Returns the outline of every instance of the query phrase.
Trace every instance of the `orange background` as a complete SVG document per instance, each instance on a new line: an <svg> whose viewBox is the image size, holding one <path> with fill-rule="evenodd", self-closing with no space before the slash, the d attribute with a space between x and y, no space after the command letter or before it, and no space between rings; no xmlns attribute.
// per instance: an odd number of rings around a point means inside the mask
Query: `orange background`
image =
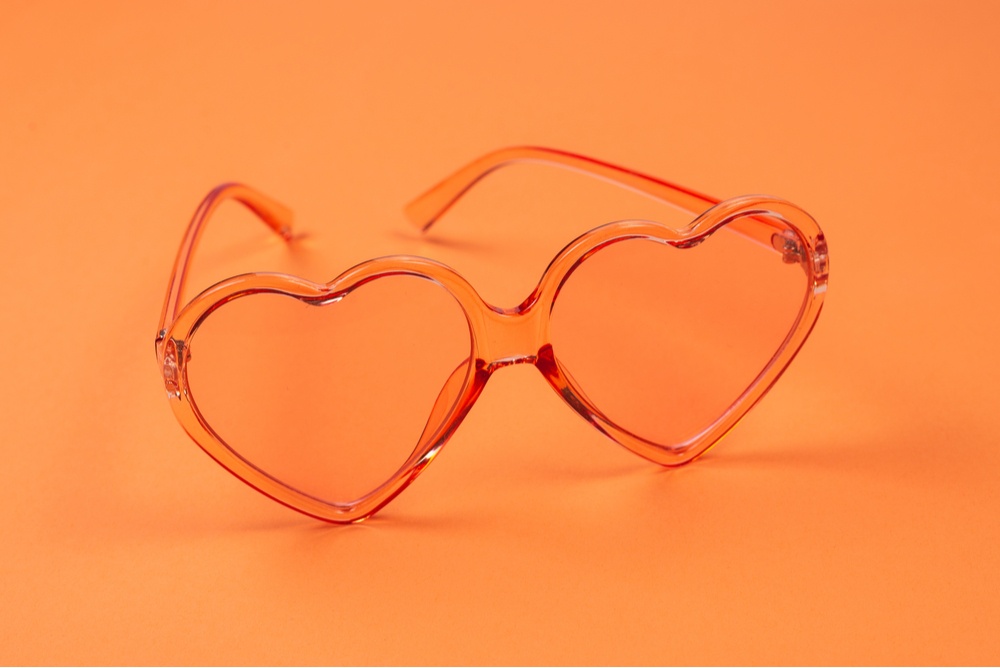
<svg viewBox="0 0 1000 668"><path fill-rule="evenodd" d="M628 3L384 3L117 5L6 2L0 10L0 310L3 314L0 659L4 663L383 663L705 663L995 663L1000 660L1000 525L998 521L997 301L1000 26L995 3ZM327 279L367 256L416 251L453 264L492 302L512 306L543 270L551 232L568 242L570 231L539 224L530 173L512 171L466 210L497 221L440 226L434 243L419 241L402 220L401 205L456 167L495 147L526 143L549 145L603 158L722 197L767 191L810 210L827 232L832 260L830 292L816 331L778 385L721 446L695 465L667 473L625 452L573 415L528 366L498 373L441 457L395 502L362 526L330 527L286 510L236 481L191 444L171 415L154 362L153 335L171 263L185 223L202 195L221 180L245 180L291 205L317 240L306 275ZM207 286L210 268L266 269L279 256L261 229L236 223L211 228L193 282Z"/></svg>

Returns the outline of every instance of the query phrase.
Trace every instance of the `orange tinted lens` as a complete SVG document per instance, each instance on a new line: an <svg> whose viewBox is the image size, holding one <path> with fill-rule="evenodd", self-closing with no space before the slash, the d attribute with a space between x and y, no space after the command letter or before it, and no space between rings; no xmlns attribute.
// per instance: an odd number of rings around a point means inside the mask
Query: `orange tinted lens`
<svg viewBox="0 0 1000 668"><path fill-rule="evenodd" d="M570 377L592 406L616 425L642 438L664 446L681 445L713 425L748 388L772 360L797 321L806 293L806 274L799 265L783 263L781 254L725 227L696 247L681 249L648 239L632 239L609 244L581 262L566 280L554 304L551 327L553 351L564 373Z"/></svg>
<svg viewBox="0 0 1000 668"><path fill-rule="evenodd" d="M465 379L472 345L467 320L457 301L437 283L407 274L378 278L356 288L339 301L320 306L309 305L289 296L255 293L224 304L206 318L191 339L188 383L194 403L206 422L235 453L271 477L306 494L328 502L348 502L360 498L390 479L420 446L424 447L440 424L427 424L432 412L438 422L449 413L456 397L456 376ZM448 407L434 407L444 391Z"/></svg>

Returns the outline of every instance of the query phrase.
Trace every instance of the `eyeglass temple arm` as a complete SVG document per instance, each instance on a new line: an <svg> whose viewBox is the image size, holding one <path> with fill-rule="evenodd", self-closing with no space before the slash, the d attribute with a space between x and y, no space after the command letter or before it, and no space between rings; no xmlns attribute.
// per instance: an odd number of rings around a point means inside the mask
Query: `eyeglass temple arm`
<svg viewBox="0 0 1000 668"><path fill-rule="evenodd" d="M227 183L214 188L202 201L192 218L179 248L168 286L157 335L157 346L158 352L167 328L174 320L179 309L190 263L209 218L219 205L228 200L234 200L242 204L255 214L269 227L287 241L292 238L292 230L293 212L282 204L247 186L237 183Z"/></svg>
<svg viewBox="0 0 1000 668"><path fill-rule="evenodd" d="M466 165L408 204L404 211L414 224L424 230L428 229L480 180L497 169L515 162L536 162L566 168L609 181L616 185L630 189L676 207L690 214L697 215L717 204L719 200L683 187L628 169L577 154L549 148L525 146L507 148L489 153Z"/></svg>
<svg viewBox="0 0 1000 668"><path fill-rule="evenodd" d="M535 162L573 170L643 194L695 216L720 203L720 200L642 173L581 155L544 147L521 146L501 149L487 154L466 165L409 203L405 208L405 213L412 223L425 232L442 216L470 189L483 178L499 168L518 162ZM776 244L773 230L759 224L762 220L757 215L747 218L737 218L728 224L728 228L784 255L790 250Z"/></svg>

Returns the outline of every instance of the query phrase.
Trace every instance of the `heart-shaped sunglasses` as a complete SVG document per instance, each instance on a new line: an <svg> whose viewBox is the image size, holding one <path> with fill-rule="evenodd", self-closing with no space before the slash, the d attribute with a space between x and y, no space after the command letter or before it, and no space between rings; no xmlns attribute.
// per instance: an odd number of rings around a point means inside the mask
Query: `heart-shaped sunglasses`
<svg viewBox="0 0 1000 668"><path fill-rule="evenodd" d="M240 201L287 241L292 239L290 210L245 185L224 184L208 194L191 220L174 265L156 339L156 355L172 410L188 434L216 461L255 489L302 513L330 522L353 522L371 516L412 482L454 433L494 372L511 364L532 364L573 410L606 435L638 455L665 466L688 464L720 440L772 386L804 343L821 311L830 263L822 230L808 214L789 202L765 196L739 196L722 202L649 176L572 153L539 147L515 147L492 152L464 167L410 204L405 212L425 231L480 179L506 164L527 161L569 168L637 191L696 216L681 230L648 220L618 221L595 228L572 241L552 260L534 290L519 306L504 309L487 304L455 270L429 259L403 255L361 262L325 285L277 272L241 274L214 284L182 307L182 295L189 264L208 219L223 200Z"/></svg>

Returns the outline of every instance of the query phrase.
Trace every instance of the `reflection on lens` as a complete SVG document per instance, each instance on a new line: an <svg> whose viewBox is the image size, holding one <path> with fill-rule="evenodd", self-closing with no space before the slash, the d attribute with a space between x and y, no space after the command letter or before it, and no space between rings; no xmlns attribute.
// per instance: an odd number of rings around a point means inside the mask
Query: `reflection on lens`
<svg viewBox="0 0 1000 668"><path fill-rule="evenodd" d="M777 353L798 318L806 293L807 276L799 265L783 263L781 254L725 227L696 247L681 249L647 239L632 239L609 244L583 261L566 280L554 304L551 327L553 351L562 368L596 409L616 425L646 440L664 446L681 446L712 426L748 388Z"/></svg>
<svg viewBox="0 0 1000 668"><path fill-rule="evenodd" d="M429 280L406 274L373 279L336 302L316 307L283 295L257 294L236 298L210 314L191 338L188 381L194 404L213 430L236 453L269 476L304 493L327 502L353 502L383 484L408 460L422 438L430 437L439 424L427 424L433 412L437 421L448 414L455 400L456 377L465 378L471 347L469 325L459 304L443 287ZM435 409L435 403L446 388L448 407Z"/></svg>

